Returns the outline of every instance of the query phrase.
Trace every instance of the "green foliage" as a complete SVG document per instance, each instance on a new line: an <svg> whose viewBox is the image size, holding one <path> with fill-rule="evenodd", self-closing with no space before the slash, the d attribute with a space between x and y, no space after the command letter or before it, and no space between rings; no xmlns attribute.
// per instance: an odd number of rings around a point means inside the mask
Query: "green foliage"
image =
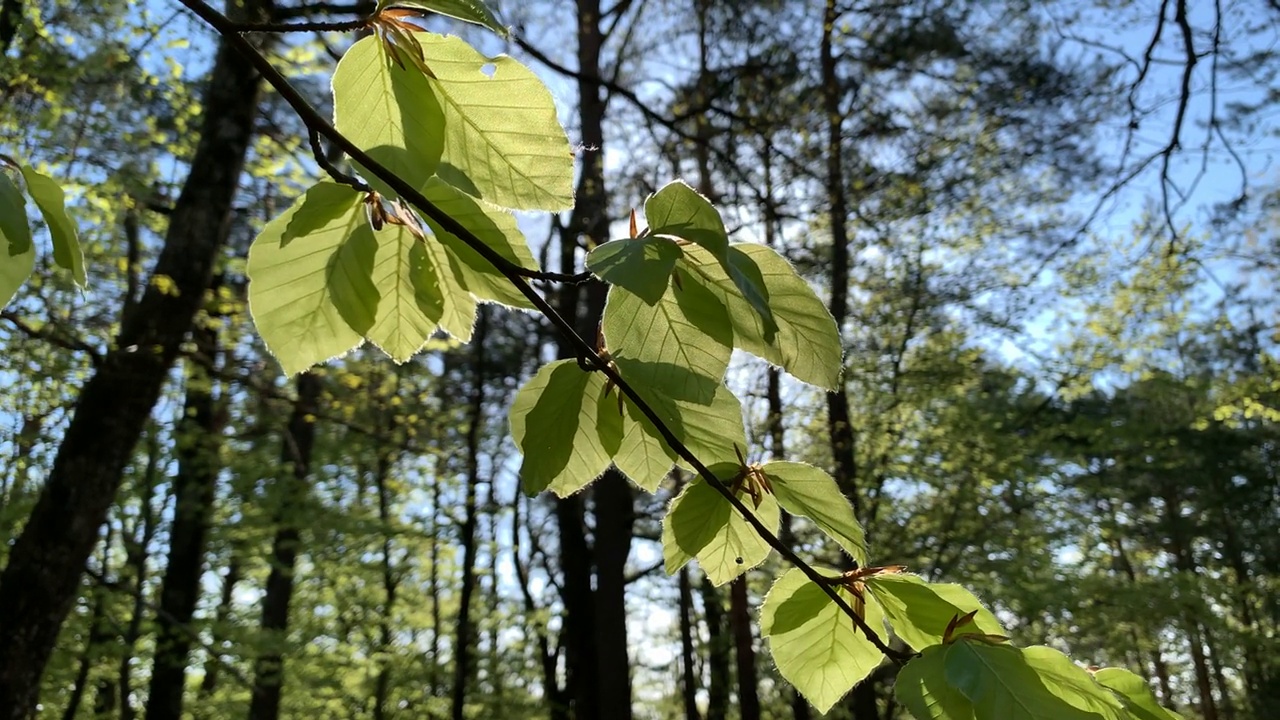
<svg viewBox="0 0 1280 720"><path fill-rule="evenodd" d="M697 558L700 567L714 585L722 585L764 562L771 550L768 544L744 518L733 509L728 501L700 478L695 478L673 501L663 521L662 537L665 569L672 576L693 558ZM772 496L766 495L753 508L750 495L744 490L735 494L747 504L759 521L772 533L776 533L780 520L780 506Z"/></svg>
<svg viewBox="0 0 1280 720"><path fill-rule="evenodd" d="M948 630L956 619L976 613L970 621L956 631L960 633L973 633L997 636L1004 632L998 620L967 590L956 584L932 584L915 575L885 573L866 578L865 583L868 590L882 606L895 634L913 649L921 649L944 642Z"/></svg>
<svg viewBox="0 0 1280 720"><path fill-rule="evenodd" d="M458 20L483 26L504 38L510 36L507 28L500 23L494 13L487 4L478 0L380 0L375 11L380 12L389 7L412 9L444 15Z"/></svg>
<svg viewBox="0 0 1280 720"><path fill-rule="evenodd" d="M80 246L75 225L66 213L64 192L57 182L27 165L22 165L21 171L26 183L28 192L40 211L50 231L53 247L53 257L58 266L71 271L74 283L82 289L86 287L87 281L83 252Z"/></svg>
<svg viewBox="0 0 1280 720"><path fill-rule="evenodd" d="M868 676L883 660L881 653L855 626L829 596L798 569L792 569L777 580L765 598L760 618L762 636L768 638L770 652L780 673L800 691L819 712L825 713L856 684ZM873 598L861 604L849 589L840 588L837 592L856 609L862 604L862 615L868 626L879 632L884 626L884 613Z"/></svg>
<svg viewBox="0 0 1280 720"><path fill-rule="evenodd" d="M30 229L26 220L25 201L21 192L5 173L0 170L0 244L0 259L3 263L0 267L0 307L8 303L34 269L35 251Z"/></svg>
<svg viewBox="0 0 1280 720"><path fill-rule="evenodd" d="M1133 720L1181 720L1179 715L1159 705L1146 682L1139 676L1131 671L1120 668L1102 668L1093 674L1098 683L1114 692L1118 696Z"/></svg>
<svg viewBox="0 0 1280 720"><path fill-rule="evenodd" d="M4 170L9 163L7 158L0 156L0 262L0 309L7 304L31 275L35 266L36 252L26 213L26 201L20 188ZM88 285L83 252L75 225L66 212L64 191L57 182L28 165L15 165L29 194L40 212L51 235L54 262L59 266L70 271L75 285L83 290Z"/></svg>
<svg viewBox="0 0 1280 720"><path fill-rule="evenodd" d="M853 509L847 498L840 491L834 479L820 468L800 463L776 461L765 465L760 469L768 479L773 492L782 508L793 515L810 518L820 530L833 539L860 565L864 566L869 562L863 529L854 516Z"/></svg>

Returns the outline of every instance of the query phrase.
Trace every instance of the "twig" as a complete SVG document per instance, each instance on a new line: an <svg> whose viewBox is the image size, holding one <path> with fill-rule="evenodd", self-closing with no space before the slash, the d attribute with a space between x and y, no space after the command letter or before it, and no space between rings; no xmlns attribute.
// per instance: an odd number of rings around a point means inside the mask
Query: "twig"
<svg viewBox="0 0 1280 720"><path fill-rule="evenodd" d="M323 117L253 45L237 32L235 24L202 0L178 0L219 33L251 62L307 126L326 136L357 162L419 211L465 243L488 261L512 283L557 329L575 347L576 353L588 360L614 384L655 427L671 449L686 462L714 489L726 499L762 539L824 591L842 611L846 613L879 651L897 662L902 662L914 655L890 648L884 641L835 589L824 584L827 579L784 544L751 511L673 432L659 415L643 398L524 278L524 270L508 260L448 214L429 201L421 192L369 156Z"/></svg>
<svg viewBox="0 0 1280 720"><path fill-rule="evenodd" d="M103 363L103 355L99 350L90 344L76 337L55 331L53 323L47 323L43 328L36 328L28 324L12 311L5 310L0 312L0 317L10 323L20 332L30 338L45 341L63 349L85 353L89 358L92 365L97 368Z"/></svg>
<svg viewBox="0 0 1280 720"><path fill-rule="evenodd" d="M337 182L348 186L362 193L372 193L372 187L355 177L339 170L329 159L322 146L319 132L314 128L308 127L310 145L316 162Z"/></svg>

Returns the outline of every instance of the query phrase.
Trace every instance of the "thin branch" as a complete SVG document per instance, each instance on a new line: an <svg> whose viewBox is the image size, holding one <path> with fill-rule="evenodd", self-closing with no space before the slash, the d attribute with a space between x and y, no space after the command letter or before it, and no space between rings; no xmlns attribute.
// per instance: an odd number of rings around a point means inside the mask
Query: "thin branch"
<svg viewBox="0 0 1280 720"><path fill-rule="evenodd" d="M92 365L96 368L102 364L104 358L102 353L92 345L74 336L57 331L56 327L51 322L38 329L27 323L11 310L0 311L0 318L9 322L20 332L27 337L44 341L61 348L72 351L85 353L89 358Z"/></svg>
<svg viewBox="0 0 1280 720"><path fill-rule="evenodd" d="M319 132L314 128L308 127L309 139L314 158L321 168L325 170L333 180L341 184L346 185L362 193L372 193L372 188L367 184L357 178L338 169L330 160L328 155L323 149Z"/></svg>
<svg viewBox="0 0 1280 720"><path fill-rule="evenodd" d="M663 419L644 399L525 279L520 268L505 258L455 219L432 203L418 190L369 156L322 116L256 48L237 32L234 24L202 0L178 0L219 33L251 62L281 97L285 99L308 127L317 130L423 214L460 239L488 261L511 282L557 329L574 347L577 354L589 361L613 383L655 427L671 449L686 462L714 489L725 498L762 539L824 591L881 652L899 663L914 655L891 648L835 589L825 584L826 578L779 540L747 506L676 436Z"/></svg>
<svg viewBox="0 0 1280 720"><path fill-rule="evenodd" d="M234 23L235 32L244 33L282 33L305 32L347 32L360 30L366 28L371 23L371 18L363 17L355 20L343 21L274 22L266 23Z"/></svg>

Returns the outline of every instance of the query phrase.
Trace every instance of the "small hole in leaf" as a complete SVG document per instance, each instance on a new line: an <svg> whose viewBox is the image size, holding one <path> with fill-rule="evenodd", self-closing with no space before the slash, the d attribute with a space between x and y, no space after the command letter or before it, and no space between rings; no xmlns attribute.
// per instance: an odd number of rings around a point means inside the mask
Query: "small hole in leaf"
<svg viewBox="0 0 1280 720"><path fill-rule="evenodd" d="M740 565L744 562L742 557L737 557L736 559L736 563Z"/></svg>
<svg viewBox="0 0 1280 720"><path fill-rule="evenodd" d="M486 63L480 69L483 74L488 77L492 78L496 73L496 65L492 63Z"/></svg>

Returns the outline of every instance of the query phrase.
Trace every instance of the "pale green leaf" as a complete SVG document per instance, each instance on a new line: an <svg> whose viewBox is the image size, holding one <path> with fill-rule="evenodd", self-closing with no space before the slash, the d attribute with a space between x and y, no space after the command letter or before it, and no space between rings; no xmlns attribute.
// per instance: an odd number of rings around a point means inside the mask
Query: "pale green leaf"
<svg viewBox="0 0 1280 720"><path fill-rule="evenodd" d="M371 279L378 245L371 232L356 232L367 225L361 194L343 185L323 181L306 192L296 203L266 226L251 245L247 263L249 308L259 333L288 374L294 374L356 348L374 324L379 303L378 290Z"/></svg>
<svg viewBox="0 0 1280 720"><path fill-rule="evenodd" d="M714 321L699 314L716 308L715 304L697 306L689 300L693 295L670 288L656 303L650 304L627 289L617 286L610 290L602 321L602 328L607 346L624 379L641 390L675 400L710 403L722 381L731 356L731 348L700 329L699 325L705 326L724 337L728 335L728 326L722 322L717 327ZM686 307L691 308L694 318L686 314Z"/></svg>
<svg viewBox="0 0 1280 720"><path fill-rule="evenodd" d="M772 549L723 496L699 477L694 479L673 502L663 521L663 546L665 566L668 574L673 574L696 556L700 566L714 585L722 585L763 562ZM766 494L758 508L753 507L752 499L742 492L737 496L771 533L776 533L780 520L780 512L776 502Z"/></svg>
<svg viewBox="0 0 1280 720"><path fill-rule="evenodd" d="M639 412L630 400L626 398L623 419L623 438L614 459L615 466L640 487L649 492L655 492L672 468L677 456L668 447L650 421Z"/></svg>
<svg viewBox="0 0 1280 720"><path fill-rule="evenodd" d="M748 272L744 268L752 267L762 280L767 301L778 329L771 340L766 340L767 330L764 319L741 294L740 290L718 261L701 249L685 247L685 258L677 266L689 270L690 282L701 285L718 298L728 311L734 334L733 345L781 367L799 380L827 389L838 388L843 354L841 341L832 316L807 282L798 276L791 264L766 245L740 244L732 247L742 253L734 263L741 272Z"/></svg>
<svg viewBox="0 0 1280 720"><path fill-rule="evenodd" d="M425 197L503 257L519 267L535 270L539 267L513 215L500 209L486 205L437 178L432 178L423 190ZM464 286L478 299L524 309L533 309L533 303L518 290L512 282L487 260L463 241L428 218L426 222L446 250L458 271Z"/></svg>
<svg viewBox="0 0 1280 720"><path fill-rule="evenodd" d="M831 476L819 468L801 463L776 461L765 464L763 469L781 506L791 514L809 518L824 533L833 539L862 567L868 564L868 553L863 529L856 519L851 505Z"/></svg>
<svg viewBox="0 0 1280 720"><path fill-rule="evenodd" d="M85 289L87 282L83 251L79 243L76 226L66 213L64 192L57 182L24 164L21 169L29 193L42 215L50 231L53 249L54 260L58 266L71 271L73 280L78 287Z"/></svg>
<svg viewBox="0 0 1280 720"><path fill-rule="evenodd" d="M719 213L710 201L682 181L677 180L668 184L649 197L645 203L645 214L651 235L666 236L681 239L703 247L720 262L727 263L729 242L728 236Z"/></svg>
<svg viewBox="0 0 1280 720"><path fill-rule="evenodd" d="M6 306L34 270L36 253L25 209L25 200L21 192L4 172L0 170L0 307Z"/></svg>
<svg viewBox="0 0 1280 720"><path fill-rule="evenodd" d="M586 267L604 281L626 289L651 305L656 304L666 291L676 264L683 254L674 241L661 237L615 240L603 244L591 251L586 260Z"/></svg>
<svg viewBox="0 0 1280 720"><path fill-rule="evenodd" d="M761 612L761 635L769 639L770 651L780 674L787 680L821 713L826 713L851 689L869 675L882 661L883 655L823 590L811 581L798 569L791 569L777 581L766 596ZM883 614L873 598L866 598L864 619L870 628L879 632L884 626ZM855 598L846 590L840 589L841 596L853 607Z"/></svg>
<svg viewBox="0 0 1280 720"><path fill-rule="evenodd" d="M671 399L642 389L638 391L663 422L694 456L707 466L723 463L736 463L740 452L747 448L741 405L738 399L723 385L719 385L710 403L706 404Z"/></svg>
<svg viewBox="0 0 1280 720"><path fill-rule="evenodd" d="M523 488L531 495L549 488L557 495L565 497L582 489L607 469L621 442L621 422L614 393L605 394L605 379L601 373L583 371L574 360L562 360L545 365L519 391L510 409L509 420L513 439L525 457L521 470Z"/></svg>
<svg viewBox="0 0 1280 720"><path fill-rule="evenodd" d="M439 297L441 304L439 311L439 322L441 329L464 343L470 341L477 314L478 304L466 287L460 261L448 254L445 244L429 239L422 246L419 263L415 263L413 279L420 297Z"/></svg>
<svg viewBox="0 0 1280 720"><path fill-rule="evenodd" d="M947 649L945 675L946 681L972 703L975 716L982 719L997 718L1012 720L1129 720L1122 704L1112 693L1101 686L1084 670L1058 651L1042 646L1021 649L1008 644L992 645L982 641L962 638Z"/></svg>
<svg viewBox="0 0 1280 720"><path fill-rule="evenodd" d="M430 82L444 111L444 147L437 173L444 181L469 194L498 206L520 210L564 210L573 206L573 156L549 91L531 70L508 56L486 57L459 38L428 33L415 33L435 77Z"/></svg>
<svg viewBox="0 0 1280 720"><path fill-rule="evenodd" d="M510 35L508 29L500 23L492 10L482 0L380 0L378 7L379 11L385 7L408 8L444 15L458 20L483 26L505 39Z"/></svg>
<svg viewBox="0 0 1280 720"><path fill-rule="evenodd" d="M418 273L434 275L436 271L432 268L420 241L403 226L388 225L376 234L367 224L357 229L355 233L368 233L376 237L377 249L371 278L380 295L375 321L365 336L398 363L405 362L422 347L432 334L442 313L443 299L438 291L439 282L425 286L414 281Z"/></svg>
<svg viewBox="0 0 1280 720"><path fill-rule="evenodd" d="M411 64L401 67L389 57L379 38L372 34L356 42L344 55L335 68L332 80L336 128L380 164L415 188L422 188L437 170L444 147L445 114L436 91L425 75ZM365 173L369 184L384 195L395 196L388 186L369 173Z"/></svg>
<svg viewBox="0 0 1280 720"><path fill-rule="evenodd" d="M920 657L912 659L900 671L894 685L894 692L899 702L918 720L976 720L972 705L959 691L947 684L945 675L946 663L946 653L950 646L935 645L925 649Z"/></svg>
<svg viewBox="0 0 1280 720"><path fill-rule="evenodd" d="M1118 695L1133 720L1182 720L1181 715L1161 706L1153 694L1147 682L1137 674L1121 668L1103 668L1093 674L1098 683Z"/></svg>
<svg viewBox="0 0 1280 720"><path fill-rule="evenodd" d="M919 576L908 574L884 574L864 578L865 585L881 604L891 627L900 639L917 651L942 642L947 627L955 617L978 611L971 622L955 629L955 635L970 633L1001 635L1004 631L998 620L966 588L953 584L930 584Z"/></svg>

